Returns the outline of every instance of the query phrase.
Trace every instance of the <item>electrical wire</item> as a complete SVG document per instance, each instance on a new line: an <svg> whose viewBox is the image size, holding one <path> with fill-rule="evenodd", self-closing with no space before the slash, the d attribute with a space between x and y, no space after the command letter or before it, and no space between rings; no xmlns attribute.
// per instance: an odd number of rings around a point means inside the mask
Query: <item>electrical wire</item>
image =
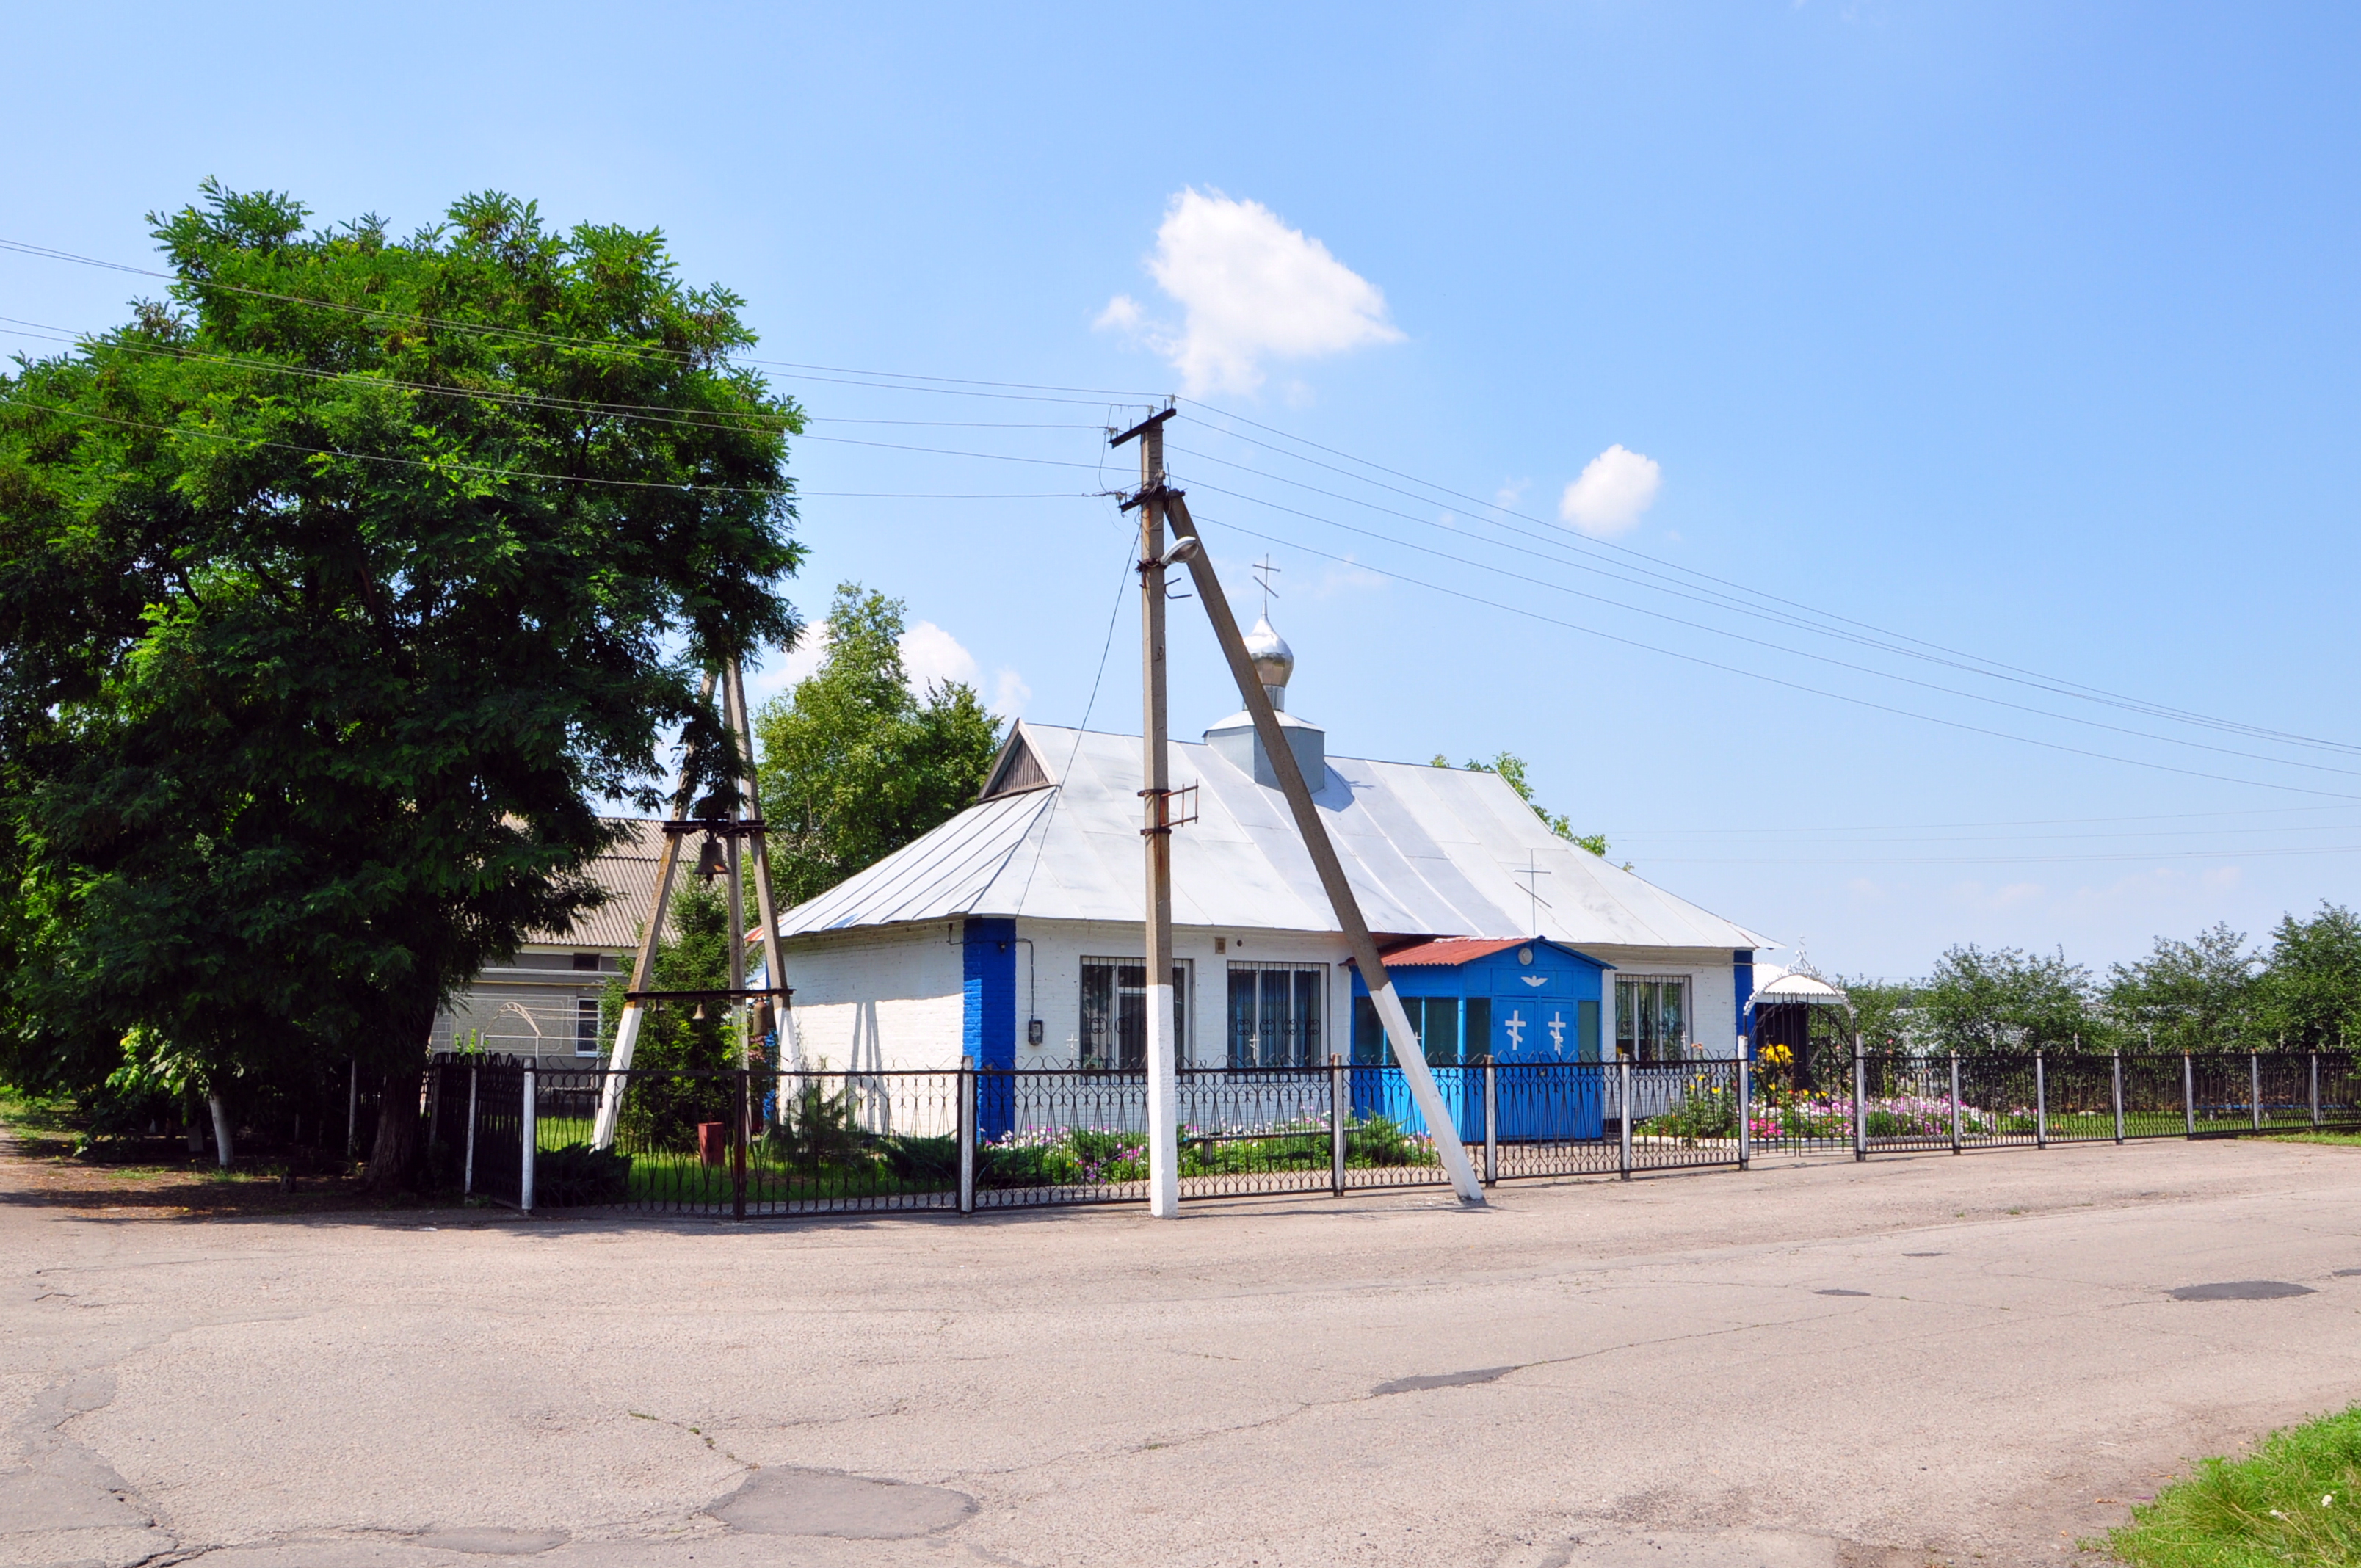
<svg viewBox="0 0 2361 1568"><path fill-rule="evenodd" d="M2126 757L1917 712L1666 648L1378 567L1231 521L1220 523L1245 534L1483 607L1497 609L1633 648L1783 687L1946 728L2067 753L2210 781L2360 802L2361 796L2298 784L2249 779L2200 771L2150 760Z"/></svg>

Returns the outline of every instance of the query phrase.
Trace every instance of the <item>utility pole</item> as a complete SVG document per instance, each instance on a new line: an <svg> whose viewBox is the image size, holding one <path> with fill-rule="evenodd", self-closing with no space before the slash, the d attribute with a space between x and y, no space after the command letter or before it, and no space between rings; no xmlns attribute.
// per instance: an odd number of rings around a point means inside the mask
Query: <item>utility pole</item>
<svg viewBox="0 0 2361 1568"><path fill-rule="evenodd" d="M1145 965L1145 1035L1150 1215L1159 1219L1178 1217L1176 1051L1172 959L1170 838L1171 819L1167 714L1165 507L1163 426L1175 413L1170 408L1111 438L1111 447L1139 441L1140 488L1133 501L1139 511L1143 652L1143 825L1146 872Z"/></svg>

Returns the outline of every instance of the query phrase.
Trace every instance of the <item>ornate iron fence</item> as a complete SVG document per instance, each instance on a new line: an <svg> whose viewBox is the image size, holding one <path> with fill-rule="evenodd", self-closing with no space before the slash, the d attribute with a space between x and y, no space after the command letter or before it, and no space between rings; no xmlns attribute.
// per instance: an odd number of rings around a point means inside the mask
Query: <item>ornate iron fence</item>
<svg viewBox="0 0 2361 1568"><path fill-rule="evenodd" d="M1083 1069L896 1071L544 1070L530 1059L459 1055L436 1057L424 1084L429 1179L513 1205L754 1216L1146 1201L1148 1088L1145 1073ZM1848 1150L1855 1155L2361 1126L2361 1059L2341 1053L2173 1057L2040 1052L1939 1057L1860 1054L1809 1083L1754 1079L1751 1064L1719 1058L1672 1063L1488 1063L1433 1069L1444 1110L1488 1181L1741 1167L1760 1157ZM1398 1068L1330 1064L1327 1068L1185 1069L1176 1079L1175 1106L1181 1196L1202 1198L1448 1185L1429 1127ZM602 1103L612 1099L613 1136L596 1147Z"/></svg>

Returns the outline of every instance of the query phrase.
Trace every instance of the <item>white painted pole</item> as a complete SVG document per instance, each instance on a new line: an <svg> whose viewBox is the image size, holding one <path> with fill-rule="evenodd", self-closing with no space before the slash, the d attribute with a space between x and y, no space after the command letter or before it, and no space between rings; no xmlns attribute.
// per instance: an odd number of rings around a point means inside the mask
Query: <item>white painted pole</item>
<svg viewBox="0 0 2361 1568"><path fill-rule="evenodd" d="M2037 1147L2046 1148L2048 1141L2045 1057L2041 1050L2037 1047L2035 1054L2036 1094L2037 1102Z"/></svg>
<svg viewBox="0 0 2361 1568"><path fill-rule="evenodd" d="M529 1212L533 1208L537 1144L537 1084L535 1058L528 1058L522 1074L521 1132L520 1210Z"/></svg>
<svg viewBox="0 0 2361 1568"><path fill-rule="evenodd" d="M217 1164L220 1168L229 1168L234 1157L233 1131L225 1102L220 1094L209 1091L206 1097L215 1137Z"/></svg>

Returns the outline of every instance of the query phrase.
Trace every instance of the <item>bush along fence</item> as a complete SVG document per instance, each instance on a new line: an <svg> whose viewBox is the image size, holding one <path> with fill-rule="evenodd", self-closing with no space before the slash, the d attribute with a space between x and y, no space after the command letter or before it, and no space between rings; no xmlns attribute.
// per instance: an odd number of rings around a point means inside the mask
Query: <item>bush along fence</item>
<svg viewBox="0 0 2361 1568"><path fill-rule="evenodd" d="M435 1058L424 1084L430 1181L524 1209L589 1208L748 1216L928 1209L958 1211L1147 1200L1145 1074L1100 1070L770 1071L543 1069L528 1060L454 1055ZM1433 1069L1447 1109L1486 1181L1741 1167L1763 1155L1935 1150L2361 1126L2361 1070L2343 1053L2224 1057L2050 1055L1851 1058L1849 1085L1792 1084L1745 1061L1478 1064ZM1333 1062L1328 1068L1183 1069L1178 1080L1181 1193L1188 1199L1449 1185L1400 1069ZM597 1108L609 1078L621 1079L616 1137L609 1149L591 1146Z"/></svg>

